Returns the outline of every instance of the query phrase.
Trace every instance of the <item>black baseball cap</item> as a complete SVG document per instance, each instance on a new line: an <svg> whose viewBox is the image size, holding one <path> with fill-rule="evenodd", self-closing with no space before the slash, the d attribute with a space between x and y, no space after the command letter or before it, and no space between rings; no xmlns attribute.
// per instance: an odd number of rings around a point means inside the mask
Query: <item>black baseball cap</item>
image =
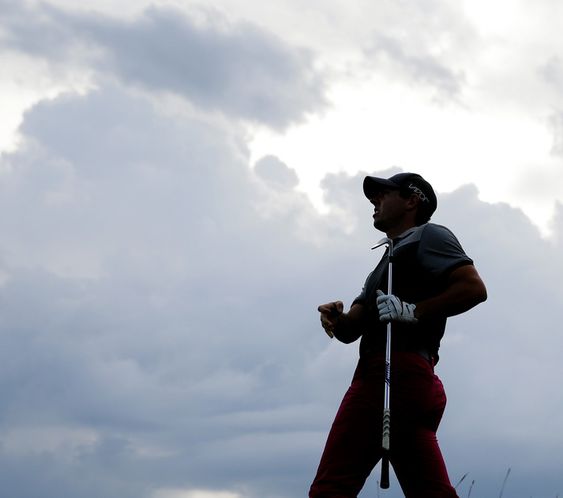
<svg viewBox="0 0 563 498"><path fill-rule="evenodd" d="M417 195L422 201L419 205L419 209L423 210L429 219L437 207L437 197L431 185L419 174L406 172L394 175L387 179L369 176L366 176L363 183L363 189L364 193L368 199L373 197L377 193L384 189L396 189L406 194L411 193Z"/></svg>

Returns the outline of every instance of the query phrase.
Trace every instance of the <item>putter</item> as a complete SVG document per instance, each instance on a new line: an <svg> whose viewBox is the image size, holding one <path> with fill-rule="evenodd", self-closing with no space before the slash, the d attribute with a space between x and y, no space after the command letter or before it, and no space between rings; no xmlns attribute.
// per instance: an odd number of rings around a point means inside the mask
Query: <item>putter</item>
<svg viewBox="0 0 563 498"><path fill-rule="evenodd" d="M382 442L382 460L380 486L383 489L389 489L389 461L390 439L390 378L391 356L391 321L387 322L386 337L385 367L384 380L384 400L383 419ZM378 242L372 249L385 245L388 247L388 279L387 294L392 294L392 270L393 248L393 241L386 237Z"/></svg>

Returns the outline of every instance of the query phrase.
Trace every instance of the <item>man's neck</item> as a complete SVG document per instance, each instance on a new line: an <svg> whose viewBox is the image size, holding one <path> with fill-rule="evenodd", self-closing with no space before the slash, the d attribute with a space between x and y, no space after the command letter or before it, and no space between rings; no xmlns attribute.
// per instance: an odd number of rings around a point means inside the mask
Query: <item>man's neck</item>
<svg viewBox="0 0 563 498"><path fill-rule="evenodd" d="M400 236L409 230L416 227L417 226L413 223L408 223L393 228L387 231L386 234L390 239L394 239Z"/></svg>

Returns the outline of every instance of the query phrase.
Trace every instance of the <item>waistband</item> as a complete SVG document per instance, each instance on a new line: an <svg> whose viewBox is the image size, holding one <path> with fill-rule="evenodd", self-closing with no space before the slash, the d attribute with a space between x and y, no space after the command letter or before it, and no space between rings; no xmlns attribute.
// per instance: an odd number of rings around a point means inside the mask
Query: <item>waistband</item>
<svg viewBox="0 0 563 498"><path fill-rule="evenodd" d="M421 348L416 350L407 350L393 351L392 354L399 353L414 353L420 356L426 360L433 368L437 362L437 360L434 356L427 348ZM384 353L381 351L376 351L369 350L362 352L361 357L380 356L384 356Z"/></svg>
<svg viewBox="0 0 563 498"><path fill-rule="evenodd" d="M426 360L433 366L434 366L435 362L435 360L433 356L428 349L420 349L416 351L413 351L418 354L424 358Z"/></svg>

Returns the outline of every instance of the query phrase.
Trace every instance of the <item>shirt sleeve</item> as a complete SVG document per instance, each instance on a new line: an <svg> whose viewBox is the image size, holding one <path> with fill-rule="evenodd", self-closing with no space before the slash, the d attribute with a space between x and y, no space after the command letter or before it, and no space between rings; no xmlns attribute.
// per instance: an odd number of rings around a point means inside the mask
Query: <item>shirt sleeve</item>
<svg viewBox="0 0 563 498"><path fill-rule="evenodd" d="M366 279L366 280L360 294L353 300L352 305L357 304L365 304L367 299L367 292L366 290L368 282L373 273L374 272L371 272Z"/></svg>
<svg viewBox="0 0 563 498"><path fill-rule="evenodd" d="M466 254L456 236L447 228L440 225L429 224L424 231L418 248L420 261L425 269L430 273L437 276L442 276L448 274L455 269L463 265L473 264L473 260Z"/></svg>

